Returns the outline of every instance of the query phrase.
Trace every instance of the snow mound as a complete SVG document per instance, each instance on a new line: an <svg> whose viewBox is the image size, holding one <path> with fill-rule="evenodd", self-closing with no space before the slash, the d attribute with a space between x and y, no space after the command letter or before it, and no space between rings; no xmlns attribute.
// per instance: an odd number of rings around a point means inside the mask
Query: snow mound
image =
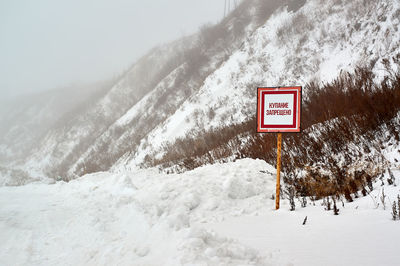
<svg viewBox="0 0 400 266"><path fill-rule="evenodd" d="M184 174L164 175L153 169L141 170L134 172L123 171L115 173L103 172L86 175L68 183L60 181L54 184L30 184L18 187L0 187L0 265L177 265L269 265L271 258L262 253L231 239L220 236L203 226L212 221L222 221L230 217L272 208L272 201L267 199L273 191L273 176L264 172L273 170L271 166L260 160L243 159L233 163L206 166ZM252 188L242 194L238 188L232 189L233 179L238 184L240 177L244 178L244 182L262 185L263 189Z"/></svg>
<svg viewBox="0 0 400 266"><path fill-rule="evenodd" d="M240 175L235 175L227 180L225 186L226 192L229 197L233 199L243 199L252 197L257 195L263 192L264 190L265 183L260 174L256 178L248 177Z"/></svg>

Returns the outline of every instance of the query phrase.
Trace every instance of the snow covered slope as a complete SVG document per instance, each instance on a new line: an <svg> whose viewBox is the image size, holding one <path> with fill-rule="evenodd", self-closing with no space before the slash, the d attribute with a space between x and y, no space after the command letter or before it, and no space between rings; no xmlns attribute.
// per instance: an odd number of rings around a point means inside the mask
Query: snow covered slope
<svg viewBox="0 0 400 266"><path fill-rule="evenodd" d="M28 107L24 111L25 105L11 105L1 118L2 129L0 137L0 153L5 159L1 161L2 170L0 176L0 185L15 185L46 177L67 179L66 174L71 165L84 153L109 126L123 115L127 110L150 90L154 88L155 83L180 64L180 55L183 45L190 47L190 38L184 38L178 42L174 42L167 45L155 48L133 65L131 69L125 73L115 82L110 82L103 87L98 85L93 89L96 93L85 97L86 92L72 90L68 90L54 101L50 98L37 95L38 101L31 98L26 100ZM21 181L18 174L13 174L21 171L27 173L25 178ZM70 103L66 112L61 112L64 102ZM17 150L19 157L14 156Z"/></svg>
<svg viewBox="0 0 400 266"><path fill-rule="evenodd" d="M136 153L131 151L116 165L136 165L142 162L146 155L161 149L163 142L172 141L178 137L182 137L194 131L242 122L255 115L256 99L255 94L257 86L279 86L302 85L314 80L327 82L338 76L341 70L351 70L360 65L369 65L377 75L382 77L384 72L381 60L385 58L389 59L400 52L400 2L391 0L379 1L327 1L311 0L296 12L288 12L286 8L279 9L265 24L247 37L240 49L232 53L228 60L206 78L201 88L182 104L180 108L164 122L155 127L141 143ZM129 111L134 113L135 106Z"/></svg>
<svg viewBox="0 0 400 266"><path fill-rule="evenodd" d="M369 65L380 78L383 74L382 58L389 59L400 52L400 3L396 0L370 1L359 0L351 1L334 0L330 1L313 0L297 1L245 0L241 5L219 24L202 28L198 34L155 48L137 62L108 89L103 96L95 99L86 108L77 110L33 141L30 151L19 161L14 160L2 166L8 177L0 176L0 185L24 183L32 180L50 178L68 180L90 173L127 167L135 168L150 155L161 156L163 143L173 141L179 137L220 126L240 123L254 116L256 103L255 91L258 86L302 85L311 81L328 81L337 76L341 70L351 70L359 64ZM14 182L16 171L24 171L28 176L24 181ZM11 148L3 145L4 155Z"/></svg>
<svg viewBox="0 0 400 266"><path fill-rule="evenodd" d="M151 169L113 173L105 172L87 175L67 183L61 181L54 184L44 184L34 183L18 187L0 187L0 265L254 265L397 265L400 258L397 248L400 235L398 228L400 221L391 221L391 204L399 193L400 170L393 168L397 186L380 186L380 181L374 185L375 189L368 196L356 200L352 203L339 204L339 216L334 216L332 211L325 211L321 201L309 202L307 207L300 208L298 202L296 212L290 212L287 200L283 200L281 210L275 212L273 196L275 184L275 169L261 160L244 159L231 163L207 166L182 174L165 175ZM379 204L383 189L386 195L386 210ZM308 217L306 225L302 225L304 217Z"/></svg>
<svg viewBox="0 0 400 266"><path fill-rule="evenodd" d="M51 129L55 127L71 112L87 104L89 100L95 100L97 95L101 93L104 88L110 86L110 82L100 82L92 84L71 86L65 88L53 90L16 99L6 102L0 101L0 164L4 164L11 161L21 159L35 147L37 141Z"/></svg>

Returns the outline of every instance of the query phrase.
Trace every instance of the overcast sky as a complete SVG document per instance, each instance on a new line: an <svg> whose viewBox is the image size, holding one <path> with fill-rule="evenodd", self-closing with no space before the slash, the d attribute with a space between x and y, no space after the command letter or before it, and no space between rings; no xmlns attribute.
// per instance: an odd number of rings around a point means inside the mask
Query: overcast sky
<svg viewBox="0 0 400 266"><path fill-rule="evenodd" d="M4 99L20 94L31 93L37 91L66 86L72 84L106 79L120 73L147 51L154 46L195 32L199 26L208 22L217 22L222 18L224 6L224 0L0 0L0 97Z"/></svg>

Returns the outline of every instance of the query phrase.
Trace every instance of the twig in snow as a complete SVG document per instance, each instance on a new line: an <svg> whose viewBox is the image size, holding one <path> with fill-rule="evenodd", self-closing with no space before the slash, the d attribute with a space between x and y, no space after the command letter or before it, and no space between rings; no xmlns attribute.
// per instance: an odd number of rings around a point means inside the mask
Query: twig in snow
<svg viewBox="0 0 400 266"><path fill-rule="evenodd" d="M306 216L302 224L303 225L305 225L307 221L307 216Z"/></svg>

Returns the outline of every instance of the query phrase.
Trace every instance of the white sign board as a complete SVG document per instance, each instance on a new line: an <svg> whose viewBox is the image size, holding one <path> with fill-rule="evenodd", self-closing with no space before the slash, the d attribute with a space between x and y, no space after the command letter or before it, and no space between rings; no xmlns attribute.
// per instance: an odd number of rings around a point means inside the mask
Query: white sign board
<svg viewBox="0 0 400 266"><path fill-rule="evenodd" d="M258 94L257 101L258 99L257 114L257 132L263 133L266 132L300 132L300 120L301 98L301 87L279 87L277 88L258 88Z"/></svg>

